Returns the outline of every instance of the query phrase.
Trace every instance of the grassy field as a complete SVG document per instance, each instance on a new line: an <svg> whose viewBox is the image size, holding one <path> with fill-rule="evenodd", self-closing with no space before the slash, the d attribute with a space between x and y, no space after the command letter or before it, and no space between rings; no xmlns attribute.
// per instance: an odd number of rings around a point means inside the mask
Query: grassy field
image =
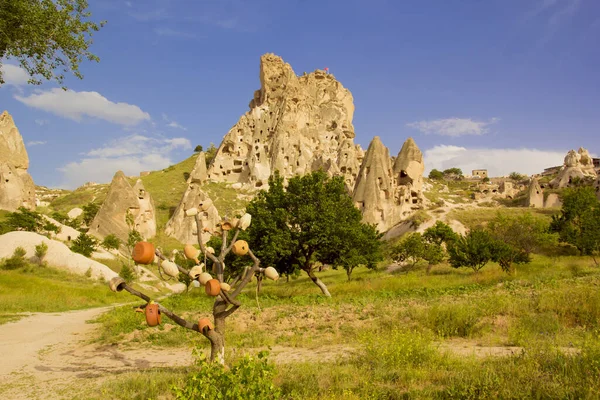
<svg viewBox="0 0 600 400"><path fill-rule="evenodd" d="M320 296L318 288L304 276L290 281L266 282L257 307L252 283L241 297L243 307L228 319L227 356L230 362L245 352L254 353L270 347L294 355L289 362L278 362L276 382L287 398L317 399L410 398L596 398L600 393L600 382L597 378L600 368L600 270L591 266L591 260L577 257L552 257L536 256L531 264L520 267L514 276L505 275L497 265L489 264L479 273L453 269L445 265L435 267L429 276L419 270L408 274L390 274L383 269L378 271L357 270L349 283L343 271L325 271L319 275L334 295L330 300ZM208 349L208 342L198 334L166 324L158 328L146 328L141 316L126 308L119 308L99 318L102 325L98 338L100 342L126 344L134 347L151 345L187 351L194 346ZM186 377L194 367L186 370L166 368L140 374L127 374L104 384L100 391L105 398L169 398L169 386ZM166 299L163 304L192 320L209 315L212 301L196 288L187 293Z"/></svg>
<svg viewBox="0 0 600 400"><path fill-rule="evenodd" d="M527 213L531 213L535 216L551 221L551 216L559 213L560 209L550 208L541 209L539 208L517 207L505 208L507 207L478 207L474 208L462 209L458 208L451 211L448 215L448 219L456 219L469 229L484 225L489 221L495 217L498 212L515 216L518 215L522 215Z"/></svg>
<svg viewBox="0 0 600 400"><path fill-rule="evenodd" d="M18 319L20 313L29 312L56 312L94 307L123 302L123 297L116 294L107 289L106 283L93 281L88 278L68 273L52 268L33 264L17 270L0 270L0 324Z"/></svg>

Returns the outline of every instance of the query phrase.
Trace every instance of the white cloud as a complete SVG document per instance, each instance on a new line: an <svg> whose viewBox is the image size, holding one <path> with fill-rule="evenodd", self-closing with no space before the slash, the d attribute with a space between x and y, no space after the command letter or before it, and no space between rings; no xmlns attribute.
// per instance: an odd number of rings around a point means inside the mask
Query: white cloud
<svg viewBox="0 0 600 400"><path fill-rule="evenodd" d="M425 176L432 169L444 170L455 167L461 168L465 175L470 175L473 169L487 169L490 176L505 176L514 171L529 175L543 172L545 168L562 165L566 151L554 151L534 149L503 149L481 148L470 148L448 145L438 145L425 151L424 158L426 169Z"/></svg>
<svg viewBox="0 0 600 400"><path fill-rule="evenodd" d="M162 36L168 37L185 38L191 39L192 38L196 38L196 35L188 32L180 31L169 28L155 28L154 31L157 35Z"/></svg>
<svg viewBox="0 0 600 400"><path fill-rule="evenodd" d="M2 64L1 69L2 67L3 79L7 85L19 86L27 84L30 77L26 70L16 65L8 64Z"/></svg>
<svg viewBox="0 0 600 400"><path fill-rule="evenodd" d="M83 158L78 161L71 162L58 169L63 173L63 181L61 186L67 188L74 188L90 181L101 183L110 182L116 171L121 170L127 175L136 175L145 170L159 170L173 164L171 153L176 150L188 150L192 148L191 143L187 138L155 138L136 134L112 140L101 148L94 149L84 154Z"/></svg>
<svg viewBox="0 0 600 400"><path fill-rule="evenodd" d="M469 118L450 118L446 119L442 119L426 121L420 121L409 123L405 126L416 129L425 134L431 134L431 133L445 136L456 137L466 135L482 135L488 132L489 130L488 126L499 121L499 118L492 118L488 121L475 121Z"/></svg>
<svg viewBox="0 0 600 400"><path fill-rule="evenodd" d="M47 143L46 141L30 141L25 144L29 147L39 145L43 145Z"/></svg>
<svg viewBox="0 0 600 400"><path fill-rule="evenodd" d="M15 98L19 101L31 107L43 110L65 118L71 119L80 122L84 116L93 117L117 124L128 126L139 124L140 122L151 119L149 114L141 110L138 106L121 102L116 103L109 100L97 92L78 92L70 90L66 91L58 88L54 88L46 91L39 91L27 97L16 95Z"/></svg>
<svg viewBox="0 0 600 400"><path fill-rule="evenodd" d="M44 119L35 119L34 121L37 125L42 126L49 124L49 121Z"/></svg>
<svg viewBox="0 0 600 400"><path fill-rule="evenodd" d="M187 128L174 121L171 121L167 126L178 129L187 130Z"/></svg>

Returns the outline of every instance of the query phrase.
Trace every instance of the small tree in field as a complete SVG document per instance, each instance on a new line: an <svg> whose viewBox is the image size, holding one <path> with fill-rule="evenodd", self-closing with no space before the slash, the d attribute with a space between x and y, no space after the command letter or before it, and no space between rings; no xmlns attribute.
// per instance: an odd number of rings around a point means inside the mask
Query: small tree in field
<svg viewBox="0 0 600 400"><path fill-rule="evenodd" d="M341 177L328 178L326 173L319 171L307 175L294 177L289 180L286 190L283 185L283 179L277 172L269 178L269 190L260 192L246 209L253 215L253 223L248 232L250 245L265 263L287 272L299 269L305 272L327 297L331 296L326 286L315 274L318 264L341 265L351 270L357 265L363 264L374 266L377 260L381 259L379 236L374 229L363 227L362 216L359 210L355 208ZM353 250L357 247L362 255Z"/></svg>
<svg viewBox="0 0 600 400"><path fill-rule="evenodd" d="M438 264L444 259L444 251L440 244L433 242L429 242L418 232L407 234L399 243L392 247L391 254L393 260L397 262L404 262L406 266L404 270L408 272L416 267L420 262L427 262L427 275L433 266Z"/></svg>
<svg viewBox="0 0 600 400"><path fill-rule="evenodd" d="M444 177L444 173L436 169L432 169L428 175L429 179L436 180L442 180Z"/></svg>
<svg viewBox="0 0 600 400"><path fill-rule="evenodd" d="M112 234L108 234L103 240L101 246L108 250L118 250L121 244L121 241L116 235ZM137 239L136 244L138 240ZM135 239L137 238L132 238Z"/></svg>
<svg viewBox="0 0 600 400"><path fill-rule="evenodd" d="M449 261L452 267L456 268L465 267L471 268L475 272L479 272L492 258L492 253L494 240L487 231L479 229L475 229L468 232L466 236L461 236L449 246L448 251L450 256Z"/></svg>
<svg viewBox="0 0 600 400"><path fill-rule="evenodd" d="M221 364L225 364L225 341L226 319L236 311L241 305L237 297L256 274L263 274L272 279L278 279L278 274L276 270L269 267L261 269L259 260L249 248L247 242L237 239L241 229L246 229L250 223L251 215L247 214L235 222L222 221L220 231L212 233L221 235L221 247L216 253L210 252L202 240L201 232L205 231L202 218L195 207L186 211L186 215L195 215L198 235L198 242L201 252L213 263L214 271L214 278L205 269L205 265L198 260L198 251L192 246L186 245L184 252L189 259L197 260L198 264L189 270L169 260L149 242L137 242L133 253L138 263L152 263L156 255L161 261L161 268L168 276L177 277L182 273L200 281L204 285L207 294L216 298L212 310L214 324L207 318L201 318L197 323L186 320L159 304L154 302L149 296L136 290L129 286L123 277L112 278L109 285L113 291L120 291L125 290L132 294L141 298L147 303L141 307L146 308L146 318L150 325L152 312L162 313L179 325L183 327L200 333L208 339L211 345L211 360ZM226 265L225 260L232 251L240 257L249 256L254 264L245 268L239 275L232 277L228 283L225 278ZM229 240L230 230L234 230L233 237Z"/></svg>
<svg viewBox="0 0 600 400"><path fill-rule="evenodd" d="M73 252L79 253L89 258L95 250L97 245L97 240L91 236L84 233L80 233L76 239L72 241L71 248Z"/></svg>

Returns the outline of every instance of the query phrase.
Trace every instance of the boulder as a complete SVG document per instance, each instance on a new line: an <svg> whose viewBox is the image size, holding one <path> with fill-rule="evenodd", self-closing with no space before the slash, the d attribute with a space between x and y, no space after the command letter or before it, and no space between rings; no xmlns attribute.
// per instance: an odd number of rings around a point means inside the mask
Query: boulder
<svg viewBox="0 0 600 400"><path fill-rule="evenodd" d="M32 210L36 208L35 188L33 180L27 171L29 164L28 155L22 137L17 128L11 115L6 110L0 116L0 209L11 211L15 211L22 206L28 209Z"/></svg>
<svg viewBox="0 0 600 400"><path fill-rule="evenodd" d="M343 175L349 192L354 186L361 162L362 150L353 142L355 135L352 123L354 108L352 94L331 75L319 70L297 77L291 66L274 54L264 54L260 60L260 89L256 91L249 105L250 109L231 129L224 137L214 159L208 169L208 179L220 182L242 183L245 188L266 188L269 176L277 169L284 178L307 173L323 168L331 174Z"/></svg>
<svg viewBox="0 0 600 400"><path fill-rule="evenodd" d="M67 216L71 219L75 219L83 214L84 211L80 208L77 207L72 209L67 213Z"/></svg>
<svg viewBox="0 0 600 400"><path fill-rule="evenodd" d="M544 202L544 208L558 208L562 207L562 202L558 194L556 193L549 193L546 198Z"/></svg>
<svg viewBox="0 0 600 400"><path fill-rule="evenodd" d="M113 178L107 194L106 198L94 219L90 225L89 234L102 238L110 234L113 234L126 243L131 228L127 220L127 215L130 214L133 219L133 228L140 232L143 238L148 239L156 235L156 225L154 205L150 195L145 189L140 179L133 188L122 171L118 171Z"/></svg>
<svg viewBox="0 0 600 400"><path fill-rule="evenodd" d="M22 247L26 252L25 257L34 262L36 261L35 254L35 246L43 242L47 244L48 249L44 259L50 266L80 275L85 275L90 271L90 277L95 279L101 278L107 281L118 275L105 265L87 258L80 254L72 252L66 245L61 242L49 239L42 235L33 232L15 231L0 235L0 259L10 257L14 252L17 247Z"/></svg>

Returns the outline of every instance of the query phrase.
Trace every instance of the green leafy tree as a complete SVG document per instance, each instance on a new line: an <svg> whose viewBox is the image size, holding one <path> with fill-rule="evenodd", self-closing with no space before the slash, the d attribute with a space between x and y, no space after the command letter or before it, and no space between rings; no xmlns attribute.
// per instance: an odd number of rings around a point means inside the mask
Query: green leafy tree
<svg viewBox="0 0 600 400"><path fill-rule="evenodd" d="M463 173L461 169L459 168L453 167L455 168L450 168L443 171L444 178L458 180L463 178Z"/></svg>
<svg viewBox="0 0 600 400"><path fill-rule="evenodd" d="M130 266L125 263L121 262L121 269L119 273L120 278L121 277L128 283L132 282L135 278L135 274L133 270Z"/></svg>
<svg viewBox="0 0 600 400"><path fill-rule="evenodd" d="M511 172L509 175L509 179L516 182L520 182L528 178L526 177L528 176L519 173L517 172Z"/></svg>
<svg viewBox="0 0 600 400"><path fill-rule="evenodd" d="M449 261L452 267L456 268L465 267L471 268L475 272L479 272L492 258L493 245L495 241L487 231L480 229L475 229L468 232L465 236L461 236L450 245L448 249L449 257Z"/></svg>
<svg viewBox="0 0 600 400"><path fill-rule="evenodd" d="M84 233L80 233L76 239L72 241L71 248L72 251L83 255L89 258L95 250L97 245L97 240L91 236Z"/></svg>
<svg viewBox="0 0 600 400"><path fill-rule="evenodd" d="M203 150L203 146L201 145L197 145L194 150L194 152L202 152Z"/></svg>
<svg viewBox="0 0 600 400"><path fill-rule="evenodd" d="M445 244L447 245L457 239L458 235L454 232L450 226L445 223L441 221L437 221L434 225L426 229L423 235L425 241L439 245Z"/></svg>
<svg viewBox="0 0 600 400"><path fill-rule="evenodd" d="M21 268L27 266L27 261L25 260L26 250L21 247L17 247L14 251L12 256L4 260L4 261L1 265L1 269L8 270L13 270Z"/></svg>
<svg viewBox="0 0 600 400"><path fill-rule="evenodd" d="M494 219L489 222L487 229L490 235L495 241L492 254L492 260L499 263L504 272L514 273L513 263L518 264L528 263L532 260L530 256L532 252L539 250L542 246L554 244L556 241L556 235L548 232L549 228L549 224L544 220L536 217L529 212L524 214L513 216L503 213L498 213Z"/></svg>
<svg viewBox="0 0 600 400"><path fill-rule="evenodd" d="M429 174L428 177L433 180L442 180L444 177L444 173L436 169L432 169Z"/></svg>
<svg viewBox="0 0 600 400"><path fill-rule="evenodd" d="M483 183L486 183L490 182L490 178L488 177L484 177L482 180Z"/></svg>
<svg viewBox="0 0 600 400"><path fill-rule="evenodd" d="M101 246L108 250L115 249L113 250L118 250L122 242L121 241L117 236L113 234L108 234L103 240Z"/></svg>
<svg viewBox="0 0 600 400"><path fill-rule="evenodd" d="M51 232L58 233L61 231L60 227L50 222L37 212L29 210L21 206L17 211L9 214L6 222L1 229L2 233L13 231L27 231L39 233L47 235Z"/></svg>
<svg viewBox="0 0 600 400"><path fill-rule="evenodd" d="M85 225L89 226L95 217L99 210L101 206L97 203L91 202L82 207L83 211L83 221Z"/></svg>
<svg viewBox="0 0 600 400"><path fill-rule="evenodd" d="M398 244L392 247L391 254L392 259L397 262L401 262L405 263L404 271L408 272L412 270L421 263L427 262L427 273L429 273L432 267L440 263L444 257L444 252L442 246L438 243L426 241L423 235L417 232L406 235Z"/></svg>
<svg viewBox="0 0 600 400"><path fill-rule="evenodd" d="M600 203L596 197L593 187L585 186L569 188L564 191L562 198L563 204L559 215L553 216L550 226L551 231L559 233L559 242L571 244L577 248L581 255L593 255L598 252L600 244Z"/></svg>
<svg viewBox="0 0 600 400"><path fill-rule="evenodd" d="M31 77L29 82L33 84L41 84L43 80L54 80L62 86L65 72L71 72L78 78L83 78L78 66L85 60L98 62L99 58L90 52L89 48L92 43L92 34L100 29L105 22L96 23L88 19L91 15L87 10L88 4L87 0L0 0L0 59L15 57ZM4 83L2 71L0 67L0 86Z"/></svg>
<svg viewBox="0 0 600 400"><path fill-rule="evenodd" d="M383 259L382 248L380 240L384 234L379 233L373 225L362 224L353 226L355 229L340 246L336 248L335 254L332 254L334 260L333 265L335 269L341 266L346 272L349 281L351 277L353 271L356 267L363 266L371 270L376 269L377 263Z"/></svg>
<svg viewBox="0 0 600 400"><path fill-rule="evenodd" d="M48 249L48 245L44 242L41 242L41 243L35 246L35 255L41 266L44 262L43 259L47 253Z"/></svg>
<svg viewBox="0 0 600 400"><path fill-rule="evenodd" d="M248 231L250 247L264 264L275 267L278 271L289 274L296 269L304 271L326 296L330 296L327 287L315 274L317 264L342 265L354 265L365 260L372 265L376 257L378 237L362 225L360 211L354 206L341 177L329 178L322 170L307 175L294 177L289 180L287 190L283 186L283 179L277 172L269 178L269 191L261 191L248 206L247 210L252 216L252 223ZM357 236L369 244L363 243L361 248L366 252L363 259L351 253L350 248L358 242Z"/></svg>
<svg viewBox="0 0 600 400"><path fill-rule="evenodd" d="M215 146L211 141L209 148L206 150L205 155L207 169L215 157L218 150Z"/></svg>

